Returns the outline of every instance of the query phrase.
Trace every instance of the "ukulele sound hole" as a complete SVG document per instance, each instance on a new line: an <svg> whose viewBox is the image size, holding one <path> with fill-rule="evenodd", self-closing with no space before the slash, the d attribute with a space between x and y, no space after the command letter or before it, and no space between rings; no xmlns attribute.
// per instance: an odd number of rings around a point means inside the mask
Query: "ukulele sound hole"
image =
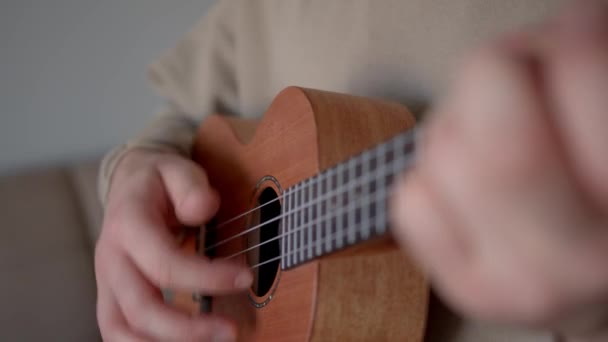
<svg viewBox="0 0 608 342"><path fill-rule="evenodd" d="M252 248L248 253L248 260L250 267L258 266L253 269L254 279L252 290L255 295L259 297L265 297L272 288L279 269L280 259L280 239L276 237L279 235L279 225L280 219L272 220L280 215L281 211L281 204L274 189L270 187L266 187L260 194L258 198L257 205L262 206L257 212L257 220L254 220L254 224L260 227L248 234L248 248Z"/></svg>

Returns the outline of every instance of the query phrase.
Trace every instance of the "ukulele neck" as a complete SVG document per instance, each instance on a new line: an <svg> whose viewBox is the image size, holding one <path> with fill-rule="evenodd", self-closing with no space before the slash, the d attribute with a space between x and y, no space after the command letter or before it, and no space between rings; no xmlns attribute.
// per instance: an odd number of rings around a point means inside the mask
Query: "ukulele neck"
<svg viewBox="0 0 608 342"><path fill-rule="evenodd" d="M412 164L414 157L414 130L399 135L391 139L295 185L285 190L282 207L281 268L286 269L292 268L315 258L385 235L388 229L387 201L391 193L391 185L398 174Z"/></svg>

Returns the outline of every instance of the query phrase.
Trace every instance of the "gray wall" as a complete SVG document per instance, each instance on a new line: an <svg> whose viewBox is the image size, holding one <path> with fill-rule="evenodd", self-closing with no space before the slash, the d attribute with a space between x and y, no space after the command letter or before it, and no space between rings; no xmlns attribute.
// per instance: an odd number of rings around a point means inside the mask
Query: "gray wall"
<svg viewBox="0 0 608 342"><path fill-rule="evenodd" d="M43 164L68 161L99 154L133 134L153 116L163 103L147 85L145 73L148 64L176 43L177 39L191 28L215 0L4 0L0 5L0 173Z"/></svg>

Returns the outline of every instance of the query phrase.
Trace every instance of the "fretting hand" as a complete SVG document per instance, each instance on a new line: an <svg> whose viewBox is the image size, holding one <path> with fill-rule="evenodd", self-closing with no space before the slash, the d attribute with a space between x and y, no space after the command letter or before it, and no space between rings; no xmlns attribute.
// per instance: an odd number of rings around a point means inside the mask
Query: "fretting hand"
<svg viewBox="0 0 608 342"><path fill-rule="evenodd" d="M405 177L392 204L397 237L426 269L439 294L458 310L474 317L550 328L562 333L570 341L608 341L608 6L580 1L559 17L534 30L510 36L483 49L466 64L448 97L436 107L426 127L416 168Z"/></svg>

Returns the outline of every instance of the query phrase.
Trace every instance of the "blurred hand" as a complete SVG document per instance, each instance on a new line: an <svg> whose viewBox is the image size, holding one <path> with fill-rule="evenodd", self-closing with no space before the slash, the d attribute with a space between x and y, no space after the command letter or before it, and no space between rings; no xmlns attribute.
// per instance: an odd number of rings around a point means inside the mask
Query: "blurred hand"
<svg viewBox="0 0 608 342"><path fill-rule="evenodd" d="M608 7L588 2L579 2L563 15L534 30L510 36L483 49L468 61L450 94L435 110L424 131L418 162L414 170L403 178L392 204L396 236L428 271L432 282L441 296L459 310L474 317L557 329L573 341L608 341Z"/></svg>
<svg viewBox="0 0 608 342"><path fill-rule="evenodd" d="M250 286L253 277L246 268L219 261L210 261L202 257L183 253L177 245L172 231L182 225L194 226L202 224L214 215L219 205L219 197L209 184L204 171L192 162L179 156L141 150L134 150L126 155L115 171L107 203L102 232L96 248L95 258L98 292L98 319L103 338L108 341L130 341L151 340L174 341L231 341L237 334L232 322L213 315L192 317L167 305L163 301L159 287L214 295L242 290Z"/></svg>

